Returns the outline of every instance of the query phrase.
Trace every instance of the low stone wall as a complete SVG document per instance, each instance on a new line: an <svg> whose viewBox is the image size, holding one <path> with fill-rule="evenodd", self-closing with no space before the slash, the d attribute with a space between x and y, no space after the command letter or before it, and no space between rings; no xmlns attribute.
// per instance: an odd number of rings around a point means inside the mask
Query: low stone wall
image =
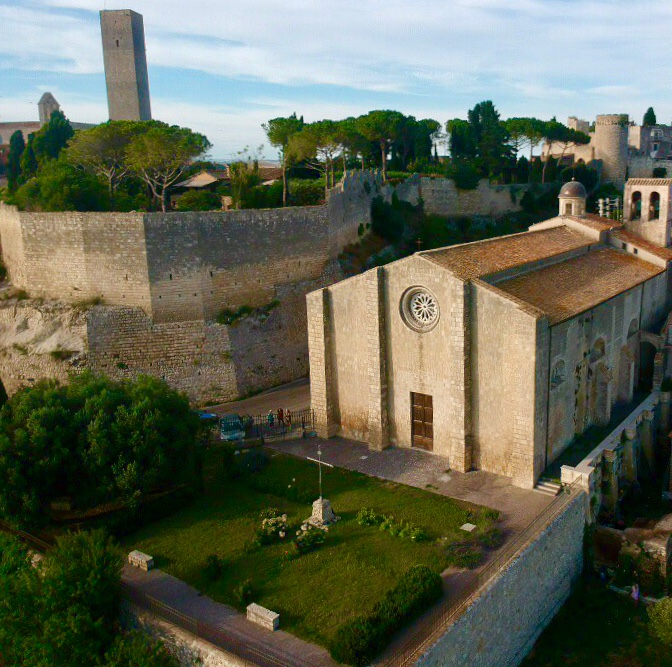
<svg viewBox="0 0 672 667"><path fill-rule="evenodd" d="M566 600L583 567L583 536L587 496L580 491L544 531L483 590L468 608L432 648L416 662L417 667L516 667L530 650L541 632Z"/></svg>
<svg viewBox="0 0 672 667"><path fill-rule="evenodd" d="M175 625L162 620L153 614L125 601L122 608L122 623L126 628L141 629L153 637L165 643L170 652L178 659L181 667L255 667L251 663L221 649Z"/></svg>

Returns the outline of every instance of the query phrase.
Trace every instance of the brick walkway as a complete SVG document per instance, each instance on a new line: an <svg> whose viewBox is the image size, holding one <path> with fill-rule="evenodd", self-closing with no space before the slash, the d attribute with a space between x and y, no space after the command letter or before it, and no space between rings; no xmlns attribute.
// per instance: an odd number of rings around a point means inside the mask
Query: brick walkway
<svg viewBox="0 0 672 667"><path fill-rule="evenodd" d="M217 629L224 631L238 641L262 650L283 664L294 667L338 667L326 650L318 646L304 641L288 633L282 631L270 632L248 621L245 616L233 608L214 601L179 579L157 569L146 572L126 564L122 574L123 581L180 612Z"/></svg>

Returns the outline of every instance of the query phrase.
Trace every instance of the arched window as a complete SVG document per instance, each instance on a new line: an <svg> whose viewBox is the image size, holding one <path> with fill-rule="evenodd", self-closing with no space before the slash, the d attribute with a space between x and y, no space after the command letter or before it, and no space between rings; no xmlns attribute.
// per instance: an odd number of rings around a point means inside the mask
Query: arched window
<svg viewBox="0 0 672 667"><path fill-rule="evenodd" d="M551 389L556 388L564 382L566 378L566 370L565 361L559 360L553 367L551 373L551 377L550 381Z"/></svg>
<svg viewBox="0 0 672 667"><path fill-rule="evenodd" d="M654 220L659 218L660 212L660 194L657 192L653 192L650 194L649 205L649 220Z"/></svg>
<svg viewBox="0 0 672 667"><path fill-rule="evenodd" d="M604 357L605 353L605 341L601 338L596 340L592 348L590 360L594 362Z"/></svg>
<svg viewBox="0 0 672 667"><path fill-rule="evenodd" d="M573 213L573 204L570 202L565 202L565 207L564 214L567 215L572 215Z"/></svg>
<svg viewBox="0 0 672 667"><path fill-rule="evenodd" d="M642 196L640 191L636 191L632 193L631 202L630 219L632 220L641 219L641 214Z"/></svg>

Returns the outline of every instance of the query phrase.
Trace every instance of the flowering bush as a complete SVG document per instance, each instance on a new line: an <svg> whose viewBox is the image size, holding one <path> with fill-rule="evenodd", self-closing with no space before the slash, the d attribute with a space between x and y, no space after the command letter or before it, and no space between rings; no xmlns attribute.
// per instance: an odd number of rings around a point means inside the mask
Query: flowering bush
<svg viewBox="0 0 672 667"><path fill-rule="evenodd" d="M262 523L256 534L255 543L260 546L270 544L280 539L284 539L287 533L288 527L286 514L270 517L267 515L268 509L264 512L262 512L262 516L266 514L266 518L262 518Z"/></svg>
<svg viewBox="0 0 672 667"><path fill-rule="evenodd" d="M317 527L311 524L305 524L299 532L298 530L294 542L295 551L300 555L302 555L313 551L320 547L325 541L326 527Z"/></svg>

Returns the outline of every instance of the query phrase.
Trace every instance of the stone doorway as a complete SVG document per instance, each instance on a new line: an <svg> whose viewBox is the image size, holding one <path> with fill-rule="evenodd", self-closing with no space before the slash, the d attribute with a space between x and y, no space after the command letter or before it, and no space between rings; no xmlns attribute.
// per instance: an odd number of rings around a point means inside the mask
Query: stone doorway
<svg viewBox="0 0 672 667"><path fill-rule="evenodd" d="M413 392L411 394L412 416L412 446L430 451L433 451L433 401L432 396Z"/></svg>

